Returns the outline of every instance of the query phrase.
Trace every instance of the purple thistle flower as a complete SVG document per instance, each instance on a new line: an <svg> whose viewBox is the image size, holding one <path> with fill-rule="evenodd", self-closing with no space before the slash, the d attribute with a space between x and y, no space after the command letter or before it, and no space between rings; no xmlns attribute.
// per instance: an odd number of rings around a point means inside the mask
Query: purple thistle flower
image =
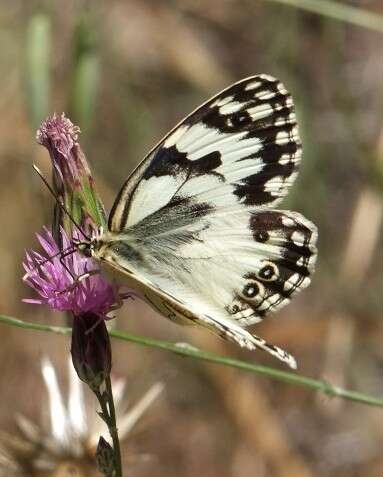
<svg viewBox="0 0 383 477"><path fill-rule="evenodd" d="M45 304L56 310L63 311L70 311L76 316L86 313L93 313L104 319L109 319L108 314L115 305L129 295L119 295L117 286L106 281L100 273L94 274L75 283L76 278L86 273L99 270L96 263L90 258L86 257L75 251L65 256L65 251L73 248L70 240L65 231L61 228L61 234L62 248L58 246L51 232L45 227L42 234L36 234L45 254L43 255L35 251L27 252L23 265L26 272L23 280L40 295L40 299L23 299L24 302L36 304Z"/></svg>
<svg viewBox="0 0 383 477"><path fill-rule="evenodd" d="M93 259L80 253L73 244L73 240L79 238L79 233L91 235L101 227L106 225L106 217L103 205L97 193L86 158L78 142L79 129L63 114L59 116L54 114L43 123L37 133L37 142L48 149L53 164L53 186L62 206L56 203L52 231L45 227L43 233L37 236L44 253L33 251L27 252L23 265L26 272L23 280L41 296L37 299L28 299L24 302L39 304L46 304L55 310L71 312L74 316L71 351L73 364L80 379L84 381L97 393L111 371L111 348L109 336L104 320L111 317L107 315L133 293L128 292L119 294L119 286L109 282L101 275L99 267Z"/></svg>

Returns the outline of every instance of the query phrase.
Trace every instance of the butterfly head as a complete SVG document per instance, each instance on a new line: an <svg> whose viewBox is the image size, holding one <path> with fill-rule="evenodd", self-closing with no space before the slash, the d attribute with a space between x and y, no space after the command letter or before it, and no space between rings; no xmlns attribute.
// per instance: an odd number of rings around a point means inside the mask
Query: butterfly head
<svg viewBox="0 0 383 477"><path fill-rule="evenodd" d="M74 248L82 254L87 257L94 257L96 252L100 245L100 238L103 233L103 229L101 226L97 231L93 233L91 237L87 238L73 238L72 241Z"/></svg>

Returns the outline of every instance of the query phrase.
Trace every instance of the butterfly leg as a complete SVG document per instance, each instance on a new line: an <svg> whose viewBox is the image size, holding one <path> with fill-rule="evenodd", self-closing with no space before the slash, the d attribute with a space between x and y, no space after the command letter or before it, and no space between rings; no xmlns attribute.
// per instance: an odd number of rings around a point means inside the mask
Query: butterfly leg
<svg viewBox="0 0 383 477"><path fill-rule="evenodd" d="M100 270L92 270L88 272L82 274L76 277L71 272L64 262L61 262L64 268L66 269L73 279L73 283L64 289L56 292L57 294L58 295L66 293L72 291L77 287L80 282L89 277L100 273Z"/></svg>

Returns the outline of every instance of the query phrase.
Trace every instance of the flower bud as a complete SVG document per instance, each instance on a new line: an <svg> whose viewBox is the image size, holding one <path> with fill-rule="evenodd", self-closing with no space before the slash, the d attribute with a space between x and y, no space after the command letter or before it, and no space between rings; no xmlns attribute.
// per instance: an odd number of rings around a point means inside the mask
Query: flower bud
<svg viewBox="0 0 383 477"><path fill-rule="evenodd" d="M78 136L81 130L62 114L61 116L54 114L43 123L37 132L37 142L48 149L53 164L53 184L56 192L65 207L78 223L88 234L93 230L106 225L106 215L101 200L96 191L91 173L85 156L78 142ZM54 234L56 239L59 232L59 226L63 226L67 234L71 236L72 227L73 225L67 216L63 215L62 209L56 205L54 217Z"/></svg>
<svg viewBox="0 0 383 477"><path fill-rule="evenodd" d="M99 315L92 313L85 313L74 317L73 321L71 351L73 364L76 371L80 379L89 385L93 391L97 391L103 383L106 377L110 374L111 368L111 348L109 335L104 321Z"/></svg>
<svg viewBox="0 0 383 477"><path fill-rule="evenodd" d="M103 475L108 476L113 475L114 467L114 451L111 445L101 436L99 440L96 453L96 457L97 465L99 470Z"/></svg>

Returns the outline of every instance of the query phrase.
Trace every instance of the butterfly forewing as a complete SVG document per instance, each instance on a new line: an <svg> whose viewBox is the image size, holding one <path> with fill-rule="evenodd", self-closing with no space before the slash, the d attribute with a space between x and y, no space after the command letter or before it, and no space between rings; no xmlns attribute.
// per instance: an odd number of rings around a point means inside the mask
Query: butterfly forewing
<svg viewBox="0 0 383 477"><path fill-rule="evenodd" d="M182 201L197 203L208 203L212 206L229 210L238 204L249 206L276 205L287 192L296 175L301 155L301 148L291 96L279 81L266 75L260 75L243 80L226 89L200 107L177 126L149 155L138 167L123 187L116 201L109 219L109 230L119 232L133 225L161 208Z"/></svg>
<svg viewBox="0 0 383 477"><path fill-rule="evenodd" d="M294 367L295 361L290 355L246 331L243 327L261 320L269 311L276 310L289 301L292 295L309 284L315 260L317 235L315 226L301 215L293 212L274 210L275 206L286 194L296 175L301 155L301 148L291 96L279 81L265 74L237 82L199 107L169 133L148 155L123 186L115 202L109 220L109 233L103 238L104 250L99 256L120 270L130 272L144 286L146 299L165 316L183 318L210 328L220 335L250 349L258 346Z"/></svg>

